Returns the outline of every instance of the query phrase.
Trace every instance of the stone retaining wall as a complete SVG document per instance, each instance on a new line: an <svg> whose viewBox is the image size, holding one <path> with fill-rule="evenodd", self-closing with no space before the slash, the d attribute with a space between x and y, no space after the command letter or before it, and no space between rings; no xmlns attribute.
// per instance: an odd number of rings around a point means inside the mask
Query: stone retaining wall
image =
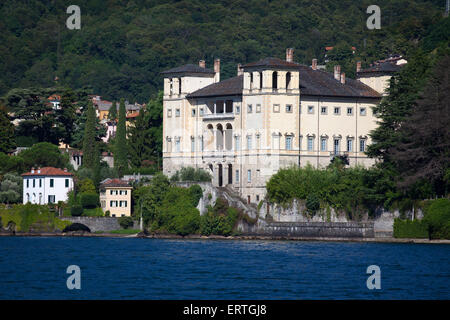
<svg viewBox="0 0 450 320"><path fill-rule="evenodd" d="M114 217L63 217L62 220L70 221L73 223L79 223L87 226L92 232L101 231L105 231L118 230L123 228L119 224L118 219L120 218ZM133 229L139 229L139 223L136 221L134 221Z"/></svg>

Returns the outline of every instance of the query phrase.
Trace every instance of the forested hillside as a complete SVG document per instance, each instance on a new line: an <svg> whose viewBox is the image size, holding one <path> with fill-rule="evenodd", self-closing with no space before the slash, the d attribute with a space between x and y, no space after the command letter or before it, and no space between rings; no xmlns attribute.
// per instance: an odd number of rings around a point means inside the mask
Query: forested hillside
<svg viewBox="0 0 450 320"><path fill-rule="evenodd" d="M81 8L81 30L66 29L67 7L73 3L69 1L3 0L0 5L0 97L13 87L53 87L55 76L59 78L59 84L77 89L90 85L94 92L114 101L123 97L143 104L163 86L159 71L186 63L195 63L200 59L205 59L208 66L212 66L213 59L219 57L222 61L222 80L235 74L237 63L244 63L268 56L284 57L286 47L295 47L295 60L307 64L315 57L323 62L325 46L335 46L342 49L333 59L342 60L343 69L350 77L354 72L354 61L362 60L364 66L391 53L407 54L409 49L422 43L431 50L436 46L434 39L448 37L448 22L442 24L445 0L381 0L376 2L381 9L381 30L367 30L366 23L368 16L366 9L373 1L331 0L327 1L305 0L294 1L290 0L224 0L220 1L190 0L179 1L171 0L133 0L80 0L75 3ZM350 56L344 51L352 46L356 46L356 54Z"/></svg>

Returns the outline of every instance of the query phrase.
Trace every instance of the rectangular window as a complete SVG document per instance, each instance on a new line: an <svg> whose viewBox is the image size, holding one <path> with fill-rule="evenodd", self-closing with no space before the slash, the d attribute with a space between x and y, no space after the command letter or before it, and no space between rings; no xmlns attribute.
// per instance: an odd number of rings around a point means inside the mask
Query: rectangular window
<svg viewBox="0 0 450 320"><path fill-rule="evenodd" d="M201 118L204 114L204 110L205 109L201 108L199 110L199 115Z"/></svg>
<svg viewBox="0 0 450 320"><path fill-rule="evenodd" d="M54 179L50 179L50 187L53 188L54 186Z"/></svg>
<svg viewBox="0 0 450 320"><path fill-rule="evenodd" d="M191 152L195 152L195 138L192 138L191 141Z"/></svg>
<svg viewBox="0 0 450 320"><path fill-rule="evenodd" d="M180 117L180 109L176 109L176 117Z"/></svg>
<svg viewBox="0 0 450 320"><path fill-rule="evenodd" d="M48 195L48 203L55 203L55 195Z"/></svg>
<svg viewBox="0 0 450 320"><path fill-rule="evenodd" d="M29 179L26 179L26 187L29 188Z"/></svg>
<svg viewBox="0 0 450 320"><path fill-rule="evenodd" d="M113 190L110 190L110 195L113 195Z"/></svg>
<svg viewBox="0 0 450 320"><path fill-rule="evenodd" d="M286 150L292 150L292 138L291 136L287 136L286 139Z"/></svg>
<svg viewBox="0 0 450 320"><path fill-rule="evenodd" d="M334 113L335 115L339 115L340 113L340 107L334 107Z"/></svg>
<svg viewBox="0 0 450 320"><path fill-rule="evenodd" d="M37 179L33 179L33 188L35 188L35 180Z"/></svg>
<svg viewBox="0 0 450 320"><path fill-rule="evenodd" d="M360 152L365 152L366 143L366 139L360 139Z"/></svg>
<svg viewBox="0 0 450 320"><path fill-rule="evenodd" d="M65 188L68 188L69 186L69 179L65 179Z"/></svg>
<svg viewBox="0 0 450 320"><path fill-rule="evenodd" d="M236 114L240 114L240 106L236 106Z"/></svg>
<svg viewBox="0 0 450 320"><path fill-rule="evenodd" d="M247 180L249 184L251 181L251 170L248 170L247 173Z"/></svg>
<svg viewBox="0 0 450 320"><path fill-rule="evenodd" d="M240 138L241 137L237 136L235 138L235 150L240 150Z"/></svg>
<svg viewBox="0 0 450 320"><path fill-rule="evenodd" d="M196 110L194 107L191 111L191 116L194 117L196 116Z"/></svg>
<svg viewBox="0 0 450 320"><path fill-rule="evenodd" d="M328 107L325 106L321 107L321 113L322 115L326 115L327 113L327 108Z"/></svg>
<svg viewBox="0 0 450 320"><path fill-rule="evenodd" d="M321 151L326 151L327 147L326 145L327 143L327 139L325 138L321 138Z"/></svg>
<svg viewBox="0 0 450 320"><path fill-rule="evenodd" d="M172 110L170 109L167 110L167 115L168 117L172 117Z"/></svg>
<svg viewBox="0 0 450 320"><path fill-rule="evenodd" d="M252 136L247 136L247 149L250 150L252 149Z"/></svg>
<svg viewBox="0 0 450 320"><path fill-rule="evenodd" d="M340 146L340 140L338 139L334 139L334 154L337 154L335 155L339 154Z"/></svg>
<svg viewBox="0 0 450 320"><path fill-rule="evenodd" d="M239 174L239 170L236 170L235 175L235 179L236 183L239 183L240 175Z"/></svg>
<svg viewBox="0 0 450 320"><path fill-rule="evenodd" d="M347 110L347 115L353 115L353 108L352 107L348 107Z"/></svg>
<svg viewBox="0 0 450 320"><path fill-rule="evenodd" d="M314 112L314 106L308 106L308 114L313 114Z"/></svg>
<svg viewBox="0 0 450 320"><path fill-rule="evenodd" d="M247 106L247 111L248 113L252 113L252 105L250 104L248 105Z"/></svg>
<svg viewBox="0 0 450 320"><path fill-rule="evenodd" d="M180 152L180 140L176 140L175 143L175 148L176 152Z"/></svg>
<svg viewBox="0 0 450 320"><path fill-rule="evenodd" d="M312 137L308 137L308 141L306 142L308 142L307 149L308 151L312 151L315 149L313 148L314 138Z"/></svg>
<svg viewBox="0 0 450 320"><path fill-rule="evenodd" d="M352 152L353 148L353 141L352 139L348 139L347 142L347 150L348 152Z"/></svg>
<svg viewBox="0 0 450 320"><path fill-rule="evenodd" d="M273 112L276 113L280 112L280 105L278 104L274 104L273 107Z"/></svg>
<svg viewBox="0 0 450 320"><path fill-rule="evenodd" d="M366 108L365 107L361 107L360 110L360 115L362 116L366 116Z"/></svg>
<svg viewBox="0 0 450 320"><path fill-rule="evenodd" d="M39 187L42 187L42 179L39 179Z"/></svg>
<svg viewBox="0 0 450 320"><path fill-rule="evenodd" d="M261 106L262 105L258 104L256 106L256 113L260 113L261 111Z"/></svg>
<svg viewBox="0 0 450 320"><path fill-rule="evenodd" d="M292 105L288 104L286 106L286 112L288 113L292 113Z"/></svg>

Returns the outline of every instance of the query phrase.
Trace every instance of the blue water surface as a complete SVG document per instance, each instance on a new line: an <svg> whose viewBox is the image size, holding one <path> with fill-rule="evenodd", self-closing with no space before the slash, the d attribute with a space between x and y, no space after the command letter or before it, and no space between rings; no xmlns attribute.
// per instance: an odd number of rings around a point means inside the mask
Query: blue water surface
<svg viewBox="0 0 450 320"><path fill-rule="evenodd" d="M450 299L450 245L341 242L251 241L209 240L177 240L122 238L30 237L0 237L0 299ZM381 290L369 290L365 284L369 276L366 272L368 265L378 265L381 270ZM69 290L65 283L70 275L65 272L69 265L78 265L81 270L81 290Z"/></svg>

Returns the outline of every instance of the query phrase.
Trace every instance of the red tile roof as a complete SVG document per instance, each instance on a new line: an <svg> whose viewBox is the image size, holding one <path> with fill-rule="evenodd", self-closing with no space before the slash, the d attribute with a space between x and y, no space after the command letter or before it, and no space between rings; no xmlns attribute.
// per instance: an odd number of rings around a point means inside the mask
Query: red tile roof
<svg viewBox="0 0 450 320"><path fill-rule="evenodd" d="M135 112L132 112L126 115L126 118L135 118L139 116L139 111Z"/></svg>
<svg viewBox="0 0 450 320"><path fill-rule="evenodd" d="M105 188L120 187L131 187L126 181L119 179L109 179L101 184L101 188Z"/></svg>
<svg viewBox="0 0 450 320"><path fill-rule="evenodd" d="M23 176L73 176L73 174L71 173L58 168L50 167L44 167L42 168L36 168L34 169L34 173L30 172L28 172L21 175ZM38 173L38 170L40 170L40 173Z"/></svg>

